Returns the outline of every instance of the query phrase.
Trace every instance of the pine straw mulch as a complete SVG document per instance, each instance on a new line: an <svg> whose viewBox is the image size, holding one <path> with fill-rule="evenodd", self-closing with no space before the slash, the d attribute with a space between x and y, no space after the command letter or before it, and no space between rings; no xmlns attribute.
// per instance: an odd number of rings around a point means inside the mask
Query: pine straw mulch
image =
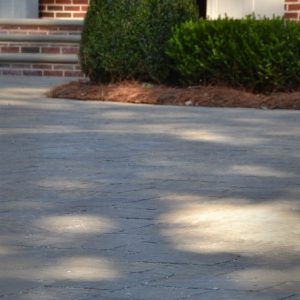
<svg viewBox="0 0 300 300"><path fill-rule="evenodd" d="M128 103L135 103L167 105L199 106L212 107L233 107L250 108L273 109L300 109L300 90L286 93L282 92L272 93L268 95L262 94L254 94L246 91L220 86L199 86L184 88L173 87L160 85L153 85L145 83L131 82L123 82L104 85L93 85L84 81L75 81L57 87L51 90L47 95L54 98L72 99L90 101L110 101Z"/></svg>

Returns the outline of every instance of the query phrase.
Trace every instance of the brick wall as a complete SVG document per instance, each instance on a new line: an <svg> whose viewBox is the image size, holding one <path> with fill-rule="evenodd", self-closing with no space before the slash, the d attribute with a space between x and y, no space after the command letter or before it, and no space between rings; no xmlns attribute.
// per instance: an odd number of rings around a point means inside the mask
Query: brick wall
<svg viewBox="0 0 300 300"><path fill-rule="evenodd" d="M285 0L285 16L290 19L295 20L296 20L300 21L300 0Z"/></svg>
<svg viewBox="0 0 300 300"><path fill-rule="evenodd" d="M39 0L39 5L40 17L43 18L53 18L57 19L62 18L60 19L75 18L84 18L85 15L88 8L89 2L89 0Z"/></svg>

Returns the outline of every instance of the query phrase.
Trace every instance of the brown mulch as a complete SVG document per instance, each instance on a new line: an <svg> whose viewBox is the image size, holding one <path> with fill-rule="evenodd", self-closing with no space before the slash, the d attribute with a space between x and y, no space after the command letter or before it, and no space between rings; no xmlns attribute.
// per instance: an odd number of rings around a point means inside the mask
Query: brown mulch
<svg viewBox="0 0 300 300"><path fill-rule="evenodd" d="M263 94L254 94L249 92L221 86L199 86L184 88L173 87L160 85L153 85L145 83L131 82L125 82L103 85L93 85L87 82L81 81L67 83L57 87L50 91L48 96L56 98L63 98L80 100L99 101L110 101L128 103L139 103L148 104L171 105L197 106L216 107L238 107L251 108L274 109L300 109L300 91L296 91L287 93L280 92L267 95Z"/></svg>

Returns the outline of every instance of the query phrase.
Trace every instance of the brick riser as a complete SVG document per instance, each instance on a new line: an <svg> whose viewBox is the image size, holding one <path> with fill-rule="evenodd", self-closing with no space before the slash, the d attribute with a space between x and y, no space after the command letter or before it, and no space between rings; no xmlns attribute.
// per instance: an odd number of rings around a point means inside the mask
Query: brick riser
<svg viewBox="0 0 300 300"><path fill-rule="evenodd" d="M83 76L79 65L62 64L44 63L43 64L39 63L26 64L14 63L0 63L0 75L8 75L31 76L45 76L68 77L81 77Z"/></svg>
<svg viewBox="0 0 300 300"><path fill-rule="evenodd" d="M76 44L71 45L69 44L53 44L49 43L45 44L45 43L41 44L23 43L17 43L11 42L13 43L0 42L0 53L29 53L50 54L78 54L79 48L80 47Z"/></svg>
<svg viewBox="0 0 300 300"><path fill-rule="evenodd" d="M51 76L74 77L81 77L82 73L80 69L79 63L49 62L10 62L2 61L0 64L0 75L12 75L35 76ZM43 42L8 41L0 40L0 54L14 54L19 55L17 54L58 55L62 56L72 54L77 56L79 49L79 42L70 42L66 43L62 42L53 42L41 41ZM3 36L25 35L26 37L31 36L68 36L80 36L82 26L75 26L63 25L59 26L55 25L50 26L40 25L0 25L0 34Z"/></svg>
<svg viewBox="0 0 300 300"><path fill-rule="evenodd" d="M12 43L1 42L0 40L0 53L29 53L50 54L78 54L79 48L79 46L75 44L74 45L66 44L56 44L46 43L40 44L22 43L18 43L10 42Z"/></svg>

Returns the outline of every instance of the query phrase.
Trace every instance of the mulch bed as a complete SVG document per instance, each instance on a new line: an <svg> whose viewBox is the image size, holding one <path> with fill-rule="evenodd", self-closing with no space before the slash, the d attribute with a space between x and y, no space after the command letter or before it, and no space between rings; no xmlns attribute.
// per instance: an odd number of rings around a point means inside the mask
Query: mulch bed
<svg viewBox="0 0 300 300"><path fill-rule="evenodd" d="M110 101L127 103L169 105L193 106L216 107L233 107L250 108L273 109L300 109L300 91L284 93L285 92L272 93L268 95L262 94L254 94L246 91L220 86L199 86L184 88L173 87L160 85L154 85L146 83L132 82L123 82L104 85L93 85L84 81L75 81L57 87L50 91L48 96L55 98L62 98L89 101Z"/></svg>

